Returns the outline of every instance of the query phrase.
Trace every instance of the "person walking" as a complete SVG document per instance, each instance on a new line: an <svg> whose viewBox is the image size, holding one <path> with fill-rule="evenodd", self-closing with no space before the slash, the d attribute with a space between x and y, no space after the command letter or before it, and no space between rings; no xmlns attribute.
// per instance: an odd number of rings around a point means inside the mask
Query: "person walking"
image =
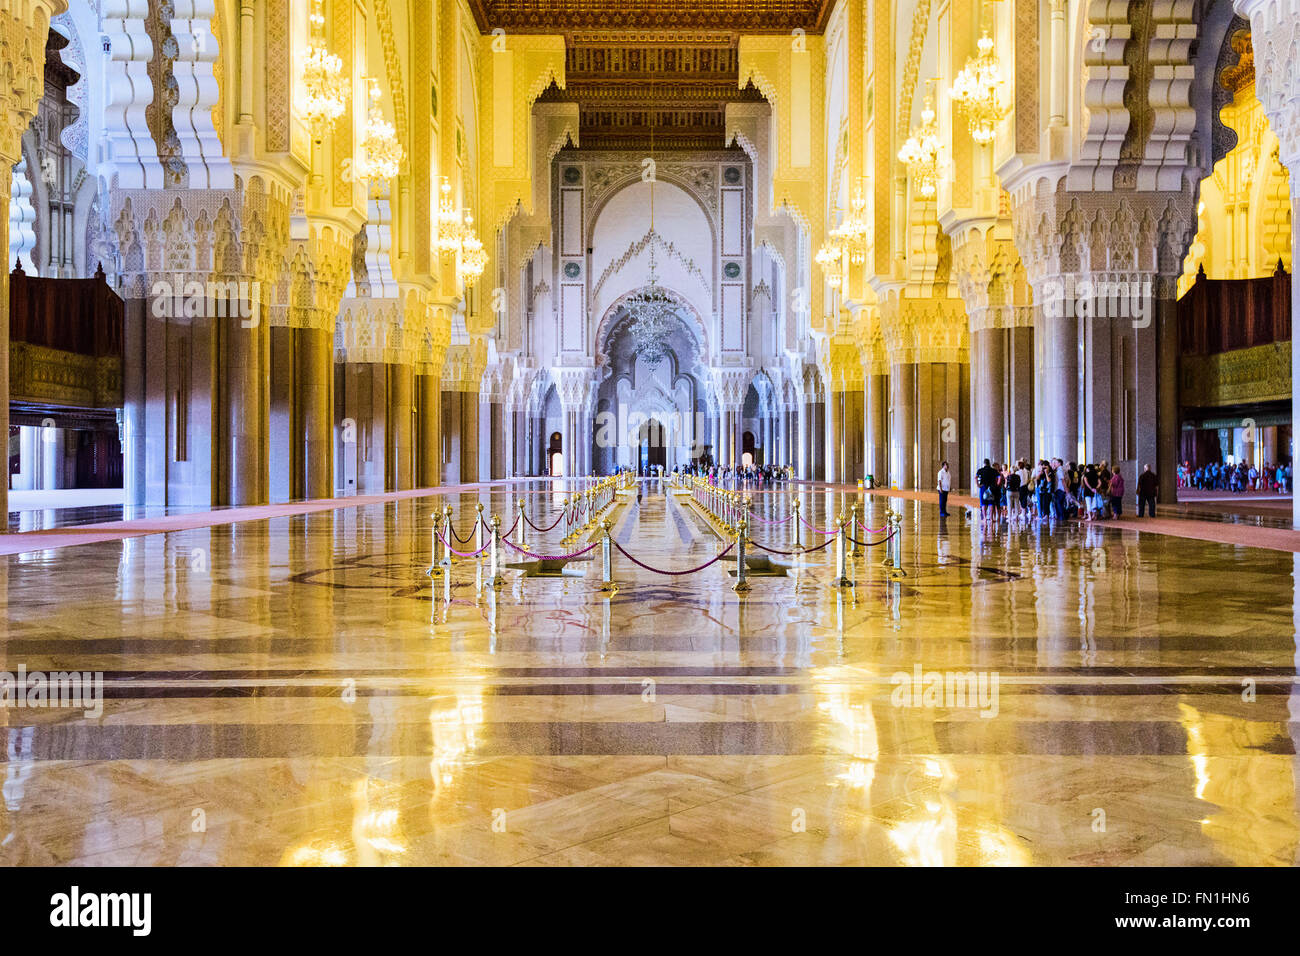
<svg viewBox="0 0 1300 956"><path fill-rule="evenodd" d="M1110 480L1108 492L1113 515L1117 518L1122 517L1125 488L1123 476L1120 468L1116 466Z"/></svg>
<svg viewBox="0 0 1300 956"><path fill-rule="evenodd" d="M1143 517L1148 507L1150 511L1150 517L1156 518L1156 504L1158 496L1158 481L1157 476L1151 469L1150 464L1145 464L1137 482L1138 512L1138 517Z"/></svg>
<svg viewBox="0 0 1300 956"><path fill-rule="evenodd" d="M951 477L948 462L943 461L937 475L936 483L939 499L939 510L941 519L948 517L947 506L948 497L951 490Z"/></svg>

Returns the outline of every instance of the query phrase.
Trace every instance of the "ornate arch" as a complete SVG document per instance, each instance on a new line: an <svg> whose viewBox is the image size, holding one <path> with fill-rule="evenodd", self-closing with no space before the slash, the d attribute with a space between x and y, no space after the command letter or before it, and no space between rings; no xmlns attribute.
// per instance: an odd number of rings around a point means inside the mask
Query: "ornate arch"
<svg viewBox="0 0 1300 956"><path fill-rule="evenodd" d="M608 367L609 360L608 347L608 339L613 330L616 319L625 308L629 300L639 292L634 288L610 304L597 324L594 337L597 367ZM679 315L688 331L694 335L702 357L708 355L709 341L705 324L698 312L690 302L678 292L670 288L665 289L684 316Z"/></svg>

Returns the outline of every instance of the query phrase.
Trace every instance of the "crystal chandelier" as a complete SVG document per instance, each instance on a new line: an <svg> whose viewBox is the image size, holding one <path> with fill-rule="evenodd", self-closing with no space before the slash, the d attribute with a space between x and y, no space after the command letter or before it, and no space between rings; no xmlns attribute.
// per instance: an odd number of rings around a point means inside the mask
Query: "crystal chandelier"
<svg viewBox="0 0 1300 956"><path fill-rule="evenodd" d="M385 119L379 104L381 94L378 81L371 78L368 94L367 134L363 143L359 174L362 179L382 182L397 176L404 157L404 151L397 139L395 127Z"/></svg>
<svg viewBox="0 0 1300 956"><path fill-rule="evenodd" d="M815 260L825 276L826 281L832 289L840 289L843 279L843 264L846 246L844 232L842 227L838 227L830 232L827 242L822 245L815 256Z"/></svg>
<svg viewBox="0 0 1300 956"><path fill-rule="evenodd" d="M658 236L651 230L650 269L647 283L628 300L627 309L631 322L629 329L633 345L633 354L642 359L651 369L660 365L669 352L668 338L677 320L677 316L672 296L658 283L654 242Z"/></svg>
<svg viewBox="0 0 1300 956"><path fill-rule="evenodd" d="M346 111L348 100L348 88L341 57L329 52L324 39L325 20L322 11L322 0L314 0L310 21L312 39L302 71L302 83L305 93L302 111L318 138Z"/></svg>
<svg viewBox="0 0 1300 956"><path fill-rule="evenodd" d="M452 189L448 177L443 176L441 186L441 196L438 213L436 247L440 255L452 255L460 251L462 226L460 213L453 204Z"/></svg>
<svg viewBox="0 0 1300 956"><path fill-rule="evenodd" d="M898 155L899 160L907 165L920 197L931 200L936 194L941 165L940 158L940 141L932 95L927 93L924 102L921 127L914 129Z"/></svg>
<svg viewBox="0 0 1300 956"><path fill-rule="evenodd" d="M850 261L853 266L862 266L865 262L871 228L866 213L866 202L861 178L856 187L849 218L844 222L841 228Z"/></svg>
<svg viewBox="0 0 1300 956"><path fill-rule="evenodd" d="M954 100L962 104L967 117L969 130L973 139L980 144L988 144L993 140L998 122L1003 118L1005 112L999 104L998 90L1001 84L999 61L993 51L994 42L985 31L978 42L978 55L968 60L965 67L956 77L950 92Z"/></svg>
<svg viewBox="0 0 1300 956"><path fill-rule="evenodd" d="M473 228L473 216L466 209L459 242L461 257L458 272L466 285L471 286L481 277L487 265L488 257L483 245Z"/></svg>

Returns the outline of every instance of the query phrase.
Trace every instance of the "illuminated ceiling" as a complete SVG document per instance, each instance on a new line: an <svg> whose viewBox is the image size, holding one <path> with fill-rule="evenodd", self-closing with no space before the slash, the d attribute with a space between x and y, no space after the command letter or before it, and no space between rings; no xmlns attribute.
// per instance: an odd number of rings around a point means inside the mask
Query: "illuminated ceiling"
<svg viewBox="0 0 1300 956"><path fill-rule="evenodd" d="M567 33L576 30L719 30L749 33L783 33L800 27L810 33L822 31L831 8L830 0L628 0L609 2L590 0L468 0L481 30L486 33L496 28L526 32Z"/></svg>
<svg viewBox="0 0 1300 956"><path fill-rule="evenodd" d="M798 28L814 34L823 31L831 0L650 0L604 3L591 0L470 0L480 31L563 33L567 42L566 90L549 89L542 100L578 102L581 111L580 138L583 149L648 150L652 128L655 150L716 149L724 148L726 103L762 99L754 88L739 89L738 37L743 33L787 33Z"/></svg>

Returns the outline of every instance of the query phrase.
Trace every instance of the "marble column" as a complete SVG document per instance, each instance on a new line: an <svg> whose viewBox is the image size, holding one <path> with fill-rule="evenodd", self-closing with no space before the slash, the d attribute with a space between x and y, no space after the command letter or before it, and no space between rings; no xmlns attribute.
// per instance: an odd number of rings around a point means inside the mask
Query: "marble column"
<svg viewBox="0 0 1300 956"><path fill-rule="evenodd" d="M799 414L797 402L786 407L785 414L785 429L782 444L783 460L780 464L790 466L796 474L800 474L799 449Z"/></svg>
<svg viewBox="0 0 1300 956"><path fill-rule="evenodd" d="M826 469L826 436L827 402L825 398L813 402L812 409L813 424L809 436L811 445L810 452L810 460L812 464L814 480L823 481L829 480Z"/></svg>
<svg viewBox="0 0 1300 956"><path fill-rule="evenodd" d="M1077 459L1079 440L1079 346L1078 323L1064 299L1063 286L1074 287L1071 283L1057 283L1053 291L1050 283L1042 283L1035 286L1035 322L1034 331L1037 371L1035 420L1039 438L1037 452L1039 458L1061 458L1067 461Z"/></svg>
<svg viewBox="0 0 1300 956"><path fill-rule="evenodd" d="M971 382L971 430L973 461L978 467L985 458L999 462L1004 461L1006 452L1007 395L1006 366L1006 329L990 328L970 332ZM956 477L956 467L950 462L950 469Z"/></svg>
<svg viewBox="0 0 1300 956"><path fill-rule="evenodd" d="M1117 435L1112 427L1117 410L1113 406L1115 357L1112 352L1115 320L1102 316L1092 316L1081 322L1081 391L1079 408L1081 453L1077 459L1080 463L1106 460L1115 462L1125 457L1116 442L1123 437L1122 431ZM1141 359L1142 339L1147 338L1139 330L1139 379L1144 378L1140 368L1145 364L1149 366L1151 388L1155 387L1159 357L1152 341L1148 362ZM1155 434L1156 401L1154 395L1149 395L1151 434Z"/></svg>
<svg viewBox="0 0 1300 956"><path fill-rule="evenodd" d="M579 469L578 474L583 476L590 475L593 471L594 417L594 411L590 404L585 404L578 410L577 419L577 447L579 455Z"/></svg>
<svg viewBox="0 0 1300 956"><path fill-rule="evenodd" d="M843 447L845 435L844 422L843 391L829 390L827 394L827 411L825 423L825 457L826 481L841 482L845 480L843 472Z"/></svg>
<svg viewBox="0 0 1300 956"><path fill-rule="evenodd" d="M714 463L720 468L724 463L724 436L725 432L724 413L720 406L716 406L712 411L712 419L710 423L710 427L712 438Z"/></svg>
<svg viewBox="0 0 1300 956"><path fill-rule="evenodd" d="M891 449L890 483L893 488L910 489L916 487L916 364L904 363L892 366L890 378L891 394L891 423L890 427Z"/></svg>
<svg viewBox="0 0 1300 956"><path fill-rule="evenodd" d="M65 487L63 468L65 453L65 430L54 427L41 427L40 438L42 462L41 475L41 490L55 490Z"/></svg>
<svg viewBox="0 0 1300 956"><path fill-rule="evenodd" d="M478 399L478 392L462 392L460 396L460 480L468 484L476 483L480 478L480 463L478 463L478 413L482 404Z"/></svg>
<svg viewBox="0 0 1300 956"><path fill-rule="evenodd" d="M269 451L269 494L271 503L285 502L305 497L302 471L304 450L299 444L295 425L299 421L298 400L300 381L298 369L301 357L296 338L297 330L288 325L272 327L269 331L270 350L268 447Z"/></svg>
<svg viewBox="0 0 1300 956"><path fill-rule="evenodd" d="M443 461L442 476L442 484L455 485L464 482L461 445L462 433L461 391L443 389L441 407L442 413L442 441L445 451L440 457Z"/></svg>
<svg viewBox="0 0 1300 956"><path fill-rule="evenodd" d="M303 494L310 499L328 498L333 495L334 413L334 381L335 377L332 332L327 329L296 329L299 352L298 373L304 483Z"/></svg>
<svg viewBox="0 0 1300 956"><path fill-rule="evenodd" d="M417 485L422 488L431 488L441 484L441 385L439 376L430 374L420 374L416 380L417 397L419 412L418 416Z"/></svg>
<svg viewBox="0 0 1300 956"><path fill-rule="evenodd" d="M492 407L492 434L493 438L492 465L492 477L496 479L507 478L510 473L508 453L509 409L503 402L493 402Z"/></svg>
<svg viewBox="0 0 1300 956"><path fill-rule="evenodd" d="M147 453L145 421L145 354L147 301L128 294L123 303L123 417L122 434L124 501L128 506L143 506L146 502L147 481L146 476ZM8 365L7 358L4 363L6 377ZM4 337L7 350L7 330ZM4 297L7 306L7 292Z"/></svg>
<svg viewBox="0 0 1300 956"><path fill-rule="evenodd" d="M263 390L264 369L261 325L245 329L239 317L213 320L225 323L227 367L226 374L227 391L225 397L227 437L226 461L227 485L226 503L233 505L254 505L266 503L265 490L267 484L263 405L265 394ZM219 314L213 305L209 314Z"/></svg>
<svg viewBox="0 0 1300 956"><path fill-rule="evenodd" d="M842 393L844 405L843 422L844 435L842 445L843 462L842 469L842 480L849 483L855 483L865 475L864 440L864 393L861 387L847 389Z"/></svg>
<svg viewBox="0 0 1300 956"><path fill-rule="evenodd" d="M390 455L392 466L392 485L388 490L405 491L415 487L415 425L414 367L407 364L389 366L390 394L390 426L388 432Z"/></svg>
<svg viewBox="0 0 1300 956"><path fill-rule="evenodd" d="M865 456L864 473L873 475L877 486L886 485L889 479L888 393L889 376L885 374L875 374L867 372L864 383L864 452Z"/></svg>
<svg viewBox="0 0 1300 956"><path fill-rule="evenodd" d="M1018 458L1024 458L1032 464L1036 461L1034 411L1035 406L1034 331L1030 326L1007 329L1007 362L1008 376L1007 399L1007 430L1010 440L1009 455ZM974 401L974 384L972 380L972 405Z"/></svg>
<svg viewBox="0 0 1300 956"><path fill-rule="evenodd" d="M42 464L40 453L40 435L42 428L24 425L19 427L19 471L13 475L11 481L14 490L37 490L40 486L40 469Z"/></svg>

